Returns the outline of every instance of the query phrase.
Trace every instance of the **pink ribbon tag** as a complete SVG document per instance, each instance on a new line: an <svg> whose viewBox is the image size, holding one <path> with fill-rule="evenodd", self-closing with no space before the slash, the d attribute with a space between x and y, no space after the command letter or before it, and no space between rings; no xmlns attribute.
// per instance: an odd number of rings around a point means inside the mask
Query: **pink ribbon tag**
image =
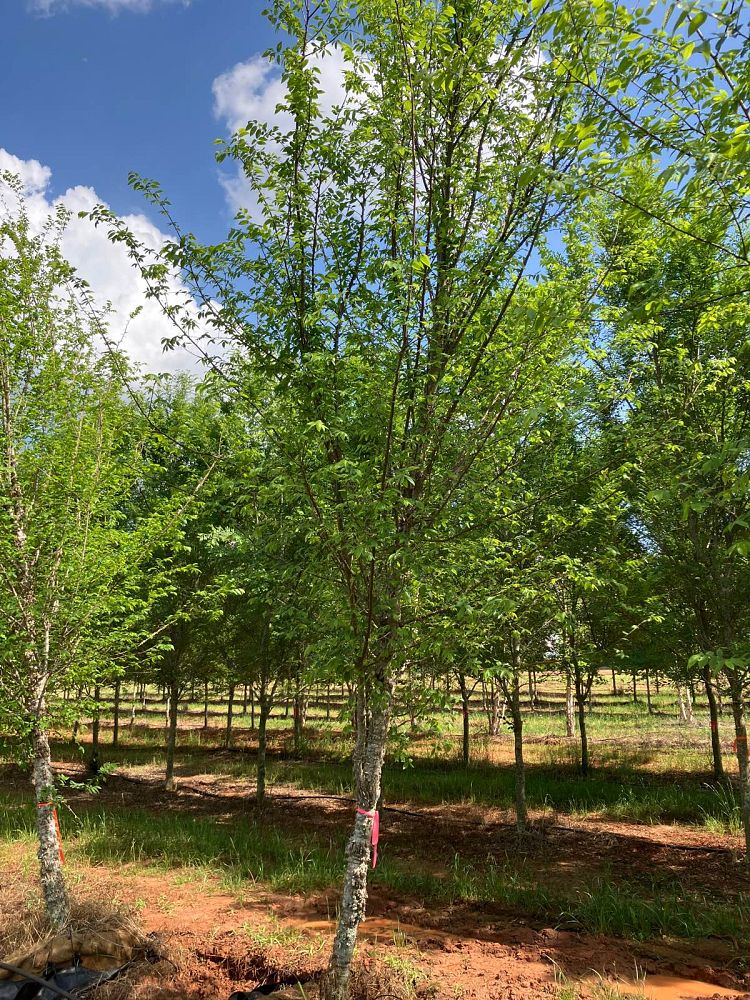
<svg viewBox="0 0 750 1000"><path fill-rule="evenodd" d="M356 813L372 819L371 845L372 847L372 869L376 868L378 856L378 849L380 826L379 812L375 809L367 811L357 806Z"/></svg>

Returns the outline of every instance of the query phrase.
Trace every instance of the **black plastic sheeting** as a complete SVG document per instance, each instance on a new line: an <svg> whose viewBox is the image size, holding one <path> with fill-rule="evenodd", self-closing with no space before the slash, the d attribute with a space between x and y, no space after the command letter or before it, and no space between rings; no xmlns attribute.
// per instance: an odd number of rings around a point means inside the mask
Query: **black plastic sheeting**
<svg viewBox="0 0 750 1000"><path fill-rule="evenodd" d="M229 1000L264 1000L273 994L286 986L293 985L298 985L298 980L292 981L285 981L268 984L256 987L253 991L235 991L229 998Z"/></svg>
<svg viewBox="0 0 750 1000"><path fill-rule="evenodd" d="M0 1000L59 1000L62 995L81 997L98 986L117 977L127 966L104 972L89 970L81 965L62 970L50 969L36 979L47 982L50 986L45 988L44 983L30 980L8 981L0 981ZM250 992L244 991L237 991L230 996L229 1000L264 1000L285 986L291 985L289 980L261 985Z"/></svg>
<svg viewBox="0 0 750 1000"><path fill-rule="evenodd" d="M124 967L104 972L90 970L80 965L62 970L50 970L39 977L65 993L79 996L103 983L113 979L122 972ZM45 987L41 984L33 981L21 980L19 981L0 981L0 1000L59 1000L60 994L57 990Z"/></svg>

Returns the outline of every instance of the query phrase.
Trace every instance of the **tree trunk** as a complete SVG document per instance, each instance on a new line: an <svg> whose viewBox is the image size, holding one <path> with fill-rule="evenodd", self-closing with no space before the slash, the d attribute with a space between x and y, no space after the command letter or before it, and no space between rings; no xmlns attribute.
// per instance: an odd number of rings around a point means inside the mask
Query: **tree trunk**
<svg viewBox="0 0 750 1000"><path fill-rule="evenodd" d="M119 731L119 714L120 702L121 682L120 678L115 679L114 692L114 702L113 725L113 730L112 747L118 747Z"/></svg>
<svg viewBox="0 0 750 1000"><path fill-rule="evenodd" d="M572 676L569 666L566 672L566 736L570 738L575 737L575 703Z"/></svg>
<svg viewBox="0 0 750 1000"><path fill-rule="evenodd" d="M587 777L589 773L589 760L588 741L586 725L585 700L585 696L578 698L578 715L580 739L581 751L581 773L583 777Z"/></svg>
<svg viewBox="0 0 750 1000"><path fill-rule="evenodd" d="M577 646L571 643L571 653L573 665L573 675L575 686L575 695L578 711L579 732L581 752L581 773L584 778L588 776L589 770L589 762L588 739L586 724L586 702L591 690L591 677L587 682L584 678L577 652Z"/></svg>
<svg viewBox="0 0 750 1000"><path fill-rule="evenodd" d="M94 705L92 723L92 745L91 752L92 758L98 756L100 727L100 686L97 684L94 689Z"/></svg>
<svg viewBox="0 0 750 1000"><path fill-rule="evenodd" d="M204 681L204 712L203 729L206 730L208 729L209 695L209 688L208 681Z"/></svg>
<svg viewBox="0 0 750 1000"><path fill-rule="evenodd" d="M304 697L299 680L296 681L294 694L293 711L294 749L296 755L300 755L302 750L303 734L303 730L305 719L305 712Z"/></svg>
<svg viewBox="0 0 750 1000"><path fill-rule="evenodd" d="M677 687L679 710L679 717L681 723L689 725L693 723L693 708L689 688L678 685Z"/></svg>
<svg viewBox="0 0 750 1000"><path fill-rule="evenodd" d="M248 686L246 683L243 687L243 706L242 710L243 716L247 715L248 701Z"/></svg>
<svg viewBox="0 0 750 1000"><path fill-rule="evenodd" d="M650 677L650 673L648 668L646 668L645 673L645 677L647 697L648 714L653 716L653 709L651 697Z"/></svg>
<svg viewBox="0 0 750 1000"><path fill-rule="evenodd" d="M259 700L258 746L256 768L256 800L259 810L263 808L265 798L266 780L267 727L267 722L270 714L271 704L265 689L261 688Z"/></svg>
<svg viewBox="0 0 750 1000"><path fill-rule="evenodd" d="M466 676L462 673L458 673L458 677L462 706L463 737L462 744L462 754L463 766L468 768L470 761L470 725L469 702L469 694L466 682Z"/></svg>
<svg viewBox="0 0 750 1000"><path fill-rule="evenodd" d="M634 670L632 673L632 699L634 704L638 704L637 689L637 678L636 673Z"/></svg>
<svg viewBox="0 0 750 1000"><path fill-rule="evenodd" d="M227 715L227 719L225 737L225 748L229 749L231 746L232 734L233 712L235 692L235 685L230 683L229 688Z"/></svg>
<svg viewBox="0 0 750 1000"><path fill-rule="evenodd" d="M494 677L490 682L490 687L489 700L490 704L489 719L489 734L492 738L498 736L501 723L500 686ZM502 714L504 717L505 702L503 700Z"/></svg>
<svg viewBox="0 0 750 1000"><path fill-rule="evenodd" d="M714 777L718 780L723 779L725 775L723 764L721 745L718 721L718 708L715 690L709 667L705 665L703 671L703 677L709 709L713 769Z"/></svg>
<svg viewBox="0 0 750 1000"><path fill-rule="evenodd" d="M179 692L177 683L173 682L169 687L168 704L169 722L167 738L167 745L165 787L166 791L173 791L175 787L174 776L174 764L178 715L178 702Z"/></svg>
<svg viewBox="0 0 750 1000"><path fill-rule="evenodd" d="M745 720L742 682L737 670L727 668L725 672L728 679L735 727L735 745L738 764L741 808L746 850L745 861L746 866L750 869L750 791L748 761L748 748L747 729Z"/></svg>
<svg viewBox="0 0 750 1000"><path fill-rule="evenodd" d="M357 687L357 744L354 755L354 776L357 800L353 831L346 849L347 864L340 909L340 914L329 967L322 985L324 1000L347 1000L351 963L354 952L359 924L364 919L367 897L367 883L371 852L371 839L374 817L362 813L371 813L377 808L381 792L381 779L389 725L392 688L385 678L386 672L384 667L378 671L378 696L368 713L362 683Z"/></svg>
<svg viewBox="0 0 750 1000"><path fill-rule="evenodd" d="M612 686L612 691L613 695L617 695L616 673L614 667L611 668Z"/></svg>
<svg viewBox="0 0 750 1000"><path fill-rule="evenodd" d="M37 833L39 844L38 854L41 885L48 917L53 928L58 931L62 930L69 921L70 907L62 868L61 847L58 838L54 797L55 791L48 734L43 722L46 709L44 693L46 681L33 671L30 685L29 714L32 720L31 734L33 753L33 783L35 796Z"/></svg>
<svg viewBox="0 0 750 1000"><path fill-rule="evenodd" d="M130 722L129 724L131 731L135 723L136 711L137 685L134 680L133 684L131 706Z"/></svg>
<svg viewBox="0 0 750 1000"><path fill-rule="evenodd" d="M521 711L520 690L521 656L519 633L513 632L511 640L511 648L513 672L512 685L510 695L510 704L514 738L515 792L516 826L519 834L525 833L528 825L528 812L526 800L525 781L525 767L523 753L523 719Z"/></svg>

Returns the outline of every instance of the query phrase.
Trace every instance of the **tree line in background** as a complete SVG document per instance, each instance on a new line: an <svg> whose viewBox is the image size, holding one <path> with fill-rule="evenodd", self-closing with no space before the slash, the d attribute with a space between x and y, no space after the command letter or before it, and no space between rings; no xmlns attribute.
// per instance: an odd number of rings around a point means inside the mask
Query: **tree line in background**
<svg viewBox="0 0 750 1000"><path fill-rule="evenodd" d="M747 17L739 2L645 6L583 0L361 0L358 4L278 0L267 13L282 39L273 53L286 90L276 124L249 123L218 151L242 169L249 195L225 241L207 247L181 228L157 251L143 247L120 219L101 207L91 214L127 252L176 326L170 346L190 342L205 361L202 377L143 375L108 341L107 318L57 250L62 214L39 233L29 227L18 182L5 178L10 201L0 229L0 730L33 770L43 892L53 924L63 925L69 908L54 832L57 788L47 735L82 713L62 693L145 677L168 692L167 784L172 782L178 703L188 690L216 679L253 687L260 730L258 798L263 801L265 725L281 690L344 683L352 693L356 804L337 932L325 989L332 1000L345 998L358 925L364 913L372 828L389 734L399 715L430 716L443 697L430 678L453 670L462 693L481 680L507 703L522 777L522 686L528 668L553 663L566 680L570 715L577 715L584 773L588 767L585 714L597 676L612 670L670 677L682 690L700 683L709 703L716 775L723 773L716 721L720 697L733 717L745 837L750 846L746 704L749 673L750 318L746 232L750 130ZM335 48L348 64L340 96L328 112L320 89L320 66ZM171 220L169 203L155 182L131 180ZM175 273L190 291L189 301L173 300ZM526 822L519 783L519 825Z"/></svg>

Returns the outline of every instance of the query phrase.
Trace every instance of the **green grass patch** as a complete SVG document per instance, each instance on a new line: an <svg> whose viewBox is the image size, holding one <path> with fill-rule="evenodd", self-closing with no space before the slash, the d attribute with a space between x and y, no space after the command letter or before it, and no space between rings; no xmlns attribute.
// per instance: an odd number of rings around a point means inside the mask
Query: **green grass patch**
<svg viewBox="0 0 750 1000"><path fill-rule="evenodd" d="M445 878L385 864L373 878L406 895L449 904L460 902L492 903L559 925L625 938L648 940L664 936L677 938L698 939L712 936L729 939L745 945L750 941L750 901L743 898L731 901L709 898L706 894L686 891L677 882L644 887L631 884L619 884L600 876L586 886L567 890L557 887L551 888L535 879L533 872L515 867L490 865L480 867L464 863L457 854Z"/></svg>
<svg viewBox="0 0 750 1000"><path fill-rule="evenodd" d="M730 785L716 785L692 779L668 780L655 775L601 771L583 779L573 768L527 767L527 796L530 807L580 816L599 815L605 818L642 823L682 823L706 826L715 831L738 832L741 828L739 798ZM386 768L383 778L384 802L409 802L417 804L468 803L511 809L514 802L514 774L509 766L476 765L467 769L442 762L431 767L419 762L406 769ZM350 765L330 762L276 761L269 765L269 781L332 794L350 795L353 790ZM252 780L252 771L247 769L248 780Z"/></svg>
<svg viewBox="0 0 750 1000"><path fill-rule="evenodd" d="M711 936L731 939L742 945L750 944L750 900L711 898L704 894L685 891L678 882L663 876L659 882L616 882L600 875L584 886L551 886L527 866L467 863L457 854L447 870L439 875L384 859L372 875L373 882L391 891L428 904L491 903L554 925L580 928L597 933L645 940L664 936L693 939ZM62 814L65 844L73 861L116 866L127 863L170 870L188 868L217 876L235 890L249 882L260 882L280 892L300 893L337 888L343 873L345 836L323 838L308 834L304 839L282 828L240 817L221 821L208 817L91 805L74 817ZM26 841L34 835L33 806L18 794L0 796L0 841Z"/></svg>
<svg viewBox="0 0 750 1000"><path fill-rule="evenodd" d="M125 863L172 869L187 867L208 870L232 882L262 882L279 891L306 892L327 887L340 879L344 839L294 838L278 829L249 819L225 821L176 813L103 807L95 805L82 810L74 817L65 811L61 815L65 844L71 859L116 866ZM28 838L34 831L33 807L15 796L0 797L0 840Z"/></svg>

